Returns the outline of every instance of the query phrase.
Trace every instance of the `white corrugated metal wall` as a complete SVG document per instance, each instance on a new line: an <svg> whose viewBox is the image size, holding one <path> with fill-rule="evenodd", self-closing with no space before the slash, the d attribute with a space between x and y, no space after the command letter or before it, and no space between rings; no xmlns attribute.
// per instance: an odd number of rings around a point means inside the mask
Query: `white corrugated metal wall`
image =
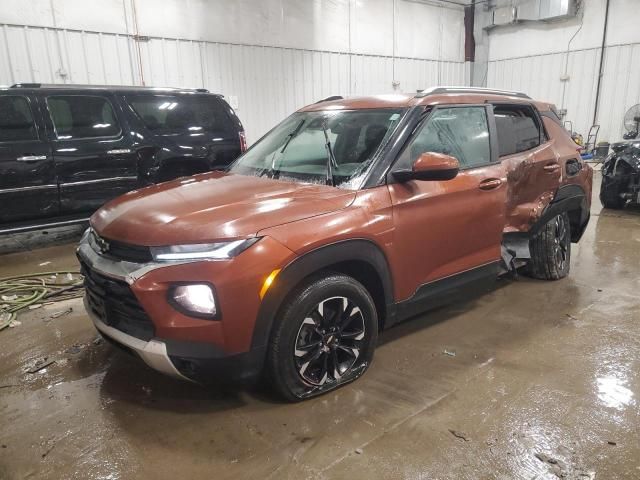
<svg viewBox="0 0 640 480"><path fill-rule="evenodd" d="M100 84L143 84L161 86L201 87L238 99L238 113L245 124L249 140L254 141L276 123L301 106L333 94L351 95L394 92L392 81L399 81L402 91L409 92L439 84L464 85L468 83L468 73L464 62L329 52L279 47L256 46L152 37L144 41L136 41L132 35L94 32L68 29L1 24L0 86L21 82Z"/></svg>
<svg viewBox="0 0 640 480"><path fill-rule="evenodd" d="M574 130L586 135L592 123L594 110L598 71L600 59L600 48L595 48L569 52L567 72L570 78L566 83L559 80L564 71L567 52L489 61L487 85L491 87L525 91L535 98L552 102L559 108L567 108L567 120L572 121ZM629 107L640 102L640 42L635 44L608 46L605 50L605 63L601 89L598 122L601 126L599 140L614 142L622 139L624 114ZM566 92L563 100L563 91L566 87Z"/></svg>
<svg viewBox="0 0 640 480"><path fill-rule="evenodd" d="M628 108L640 102L640 31L637 26L637 14L638 0L583 0L578 3L577 16L553 22L526 22L490 29L488 33L488 69L486 81L487 86L525 91L538 99L550 101L567 110L567 120L572 121L574 130L586 136L593 121L602 47L604 37L605 51L597 123L601 125L599 141L615 142L622 139L624 115ZM605 17L608 25L605 33ZM606 16L607 4L610 10Z"/></svg>

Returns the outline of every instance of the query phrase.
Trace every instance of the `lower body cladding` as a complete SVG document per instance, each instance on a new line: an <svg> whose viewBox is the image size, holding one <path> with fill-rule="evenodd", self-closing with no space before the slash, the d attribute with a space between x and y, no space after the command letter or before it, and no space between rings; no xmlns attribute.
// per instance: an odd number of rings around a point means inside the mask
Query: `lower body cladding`
<svg viewBox="0 0 640 480"><path fill-rule="evenodd" d="M228 355L211 345L192 342L184 342L155 338L148 341L142 340L106 324L96 315L89 304L88 298L85 296L85 307L96 328L104 338L117 347L142 359L147 365L155 370L172 377L204 384L219 381L247 382L257 378L260 373L265 353L265 347L257 348L244 354Z"/></svg>
<svg viewBox="0 0 640 480"><path fill-rule="evenodd" d="M275 263L283 265L293 256L292 252L267 237L238 257L223 261L202 261L183 263L154 263L140 264L119 260L96 252L84 237L77 252L85 279L85 307L98 331L109 341L122 349L139 357L149 366L167 375L200 383L213 383L222 381L249 382L259 377L265 361L267 338L254 333L261 302L260 292ZM211 284L215 292L217 315L211 319L192 317L174 306L169 294L176 285L205 282Z"/></svg>

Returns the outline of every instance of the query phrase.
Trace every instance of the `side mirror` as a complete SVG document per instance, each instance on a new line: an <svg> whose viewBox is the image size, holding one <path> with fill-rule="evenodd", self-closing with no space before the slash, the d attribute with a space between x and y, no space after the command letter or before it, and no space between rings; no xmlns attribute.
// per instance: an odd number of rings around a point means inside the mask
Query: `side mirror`
<svg viewBox="0 0 640 480"><path fill-rule="evenodd" d="M416 180L430 180L435 181L440 180L449 180L455 178L459 171L459 161L454 157L449 155L433 152L425 152L415 161L411 170L400 170L393 172L394 177L401 181Z"/></svg>

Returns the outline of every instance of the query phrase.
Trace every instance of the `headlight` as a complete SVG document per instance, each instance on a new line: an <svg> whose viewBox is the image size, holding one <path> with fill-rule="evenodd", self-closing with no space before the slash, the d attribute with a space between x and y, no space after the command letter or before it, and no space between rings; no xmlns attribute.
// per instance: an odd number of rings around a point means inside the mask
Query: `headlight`
<svg viewBox="0 0 640 480"><path fill-rule="evenodd" d="M151 247L151 253L155 261L172 261L187 260L206 259L221 260L233 258L259 240L260 237L207 244L200 244L180 245L161 247Z"/></svg>
<svg viewBox="0 0 640 480"><path fill-rule="evenodd" d="M169 302L180 312L190 316L211 319L215 318L218 314L214 291L211 285L204 283L195 283L191 284L173 285L168 292L169 298Z"/></svg>

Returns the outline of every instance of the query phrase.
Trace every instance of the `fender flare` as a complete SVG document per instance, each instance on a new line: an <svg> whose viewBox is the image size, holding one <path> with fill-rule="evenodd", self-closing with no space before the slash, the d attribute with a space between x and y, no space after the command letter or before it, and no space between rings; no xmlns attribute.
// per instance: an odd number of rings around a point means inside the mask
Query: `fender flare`
<svg viewBox="0 0 640 480"><path fill-rule="evenodd" d="M378 275L382 285L386 310L390 311L389 306L393 304L393 286L390 269L386 257L382 251L373 241L365 239L348 239L317 248L298 257L281 270L275 281L263 299L258 312L252 338L251 349L264 347L268 342L276 314L289 293L305 278L314 273L345 261L359 261L364 262L374 269Z"/></svg>
<svg viewBox="0 0 640 480"><path fill-rule="evenodd" d="M586 193L581 186L573 184L569 184L559 187L553 199L545 209L542 214L529 231L529 236L534 235L542 229L544 225L557 215L563 212L573 211L577 210L580 212L576 222L578 228L571 231L572 242L578 242L582 236L590 218L590 210L587 201Z"/></svg>

